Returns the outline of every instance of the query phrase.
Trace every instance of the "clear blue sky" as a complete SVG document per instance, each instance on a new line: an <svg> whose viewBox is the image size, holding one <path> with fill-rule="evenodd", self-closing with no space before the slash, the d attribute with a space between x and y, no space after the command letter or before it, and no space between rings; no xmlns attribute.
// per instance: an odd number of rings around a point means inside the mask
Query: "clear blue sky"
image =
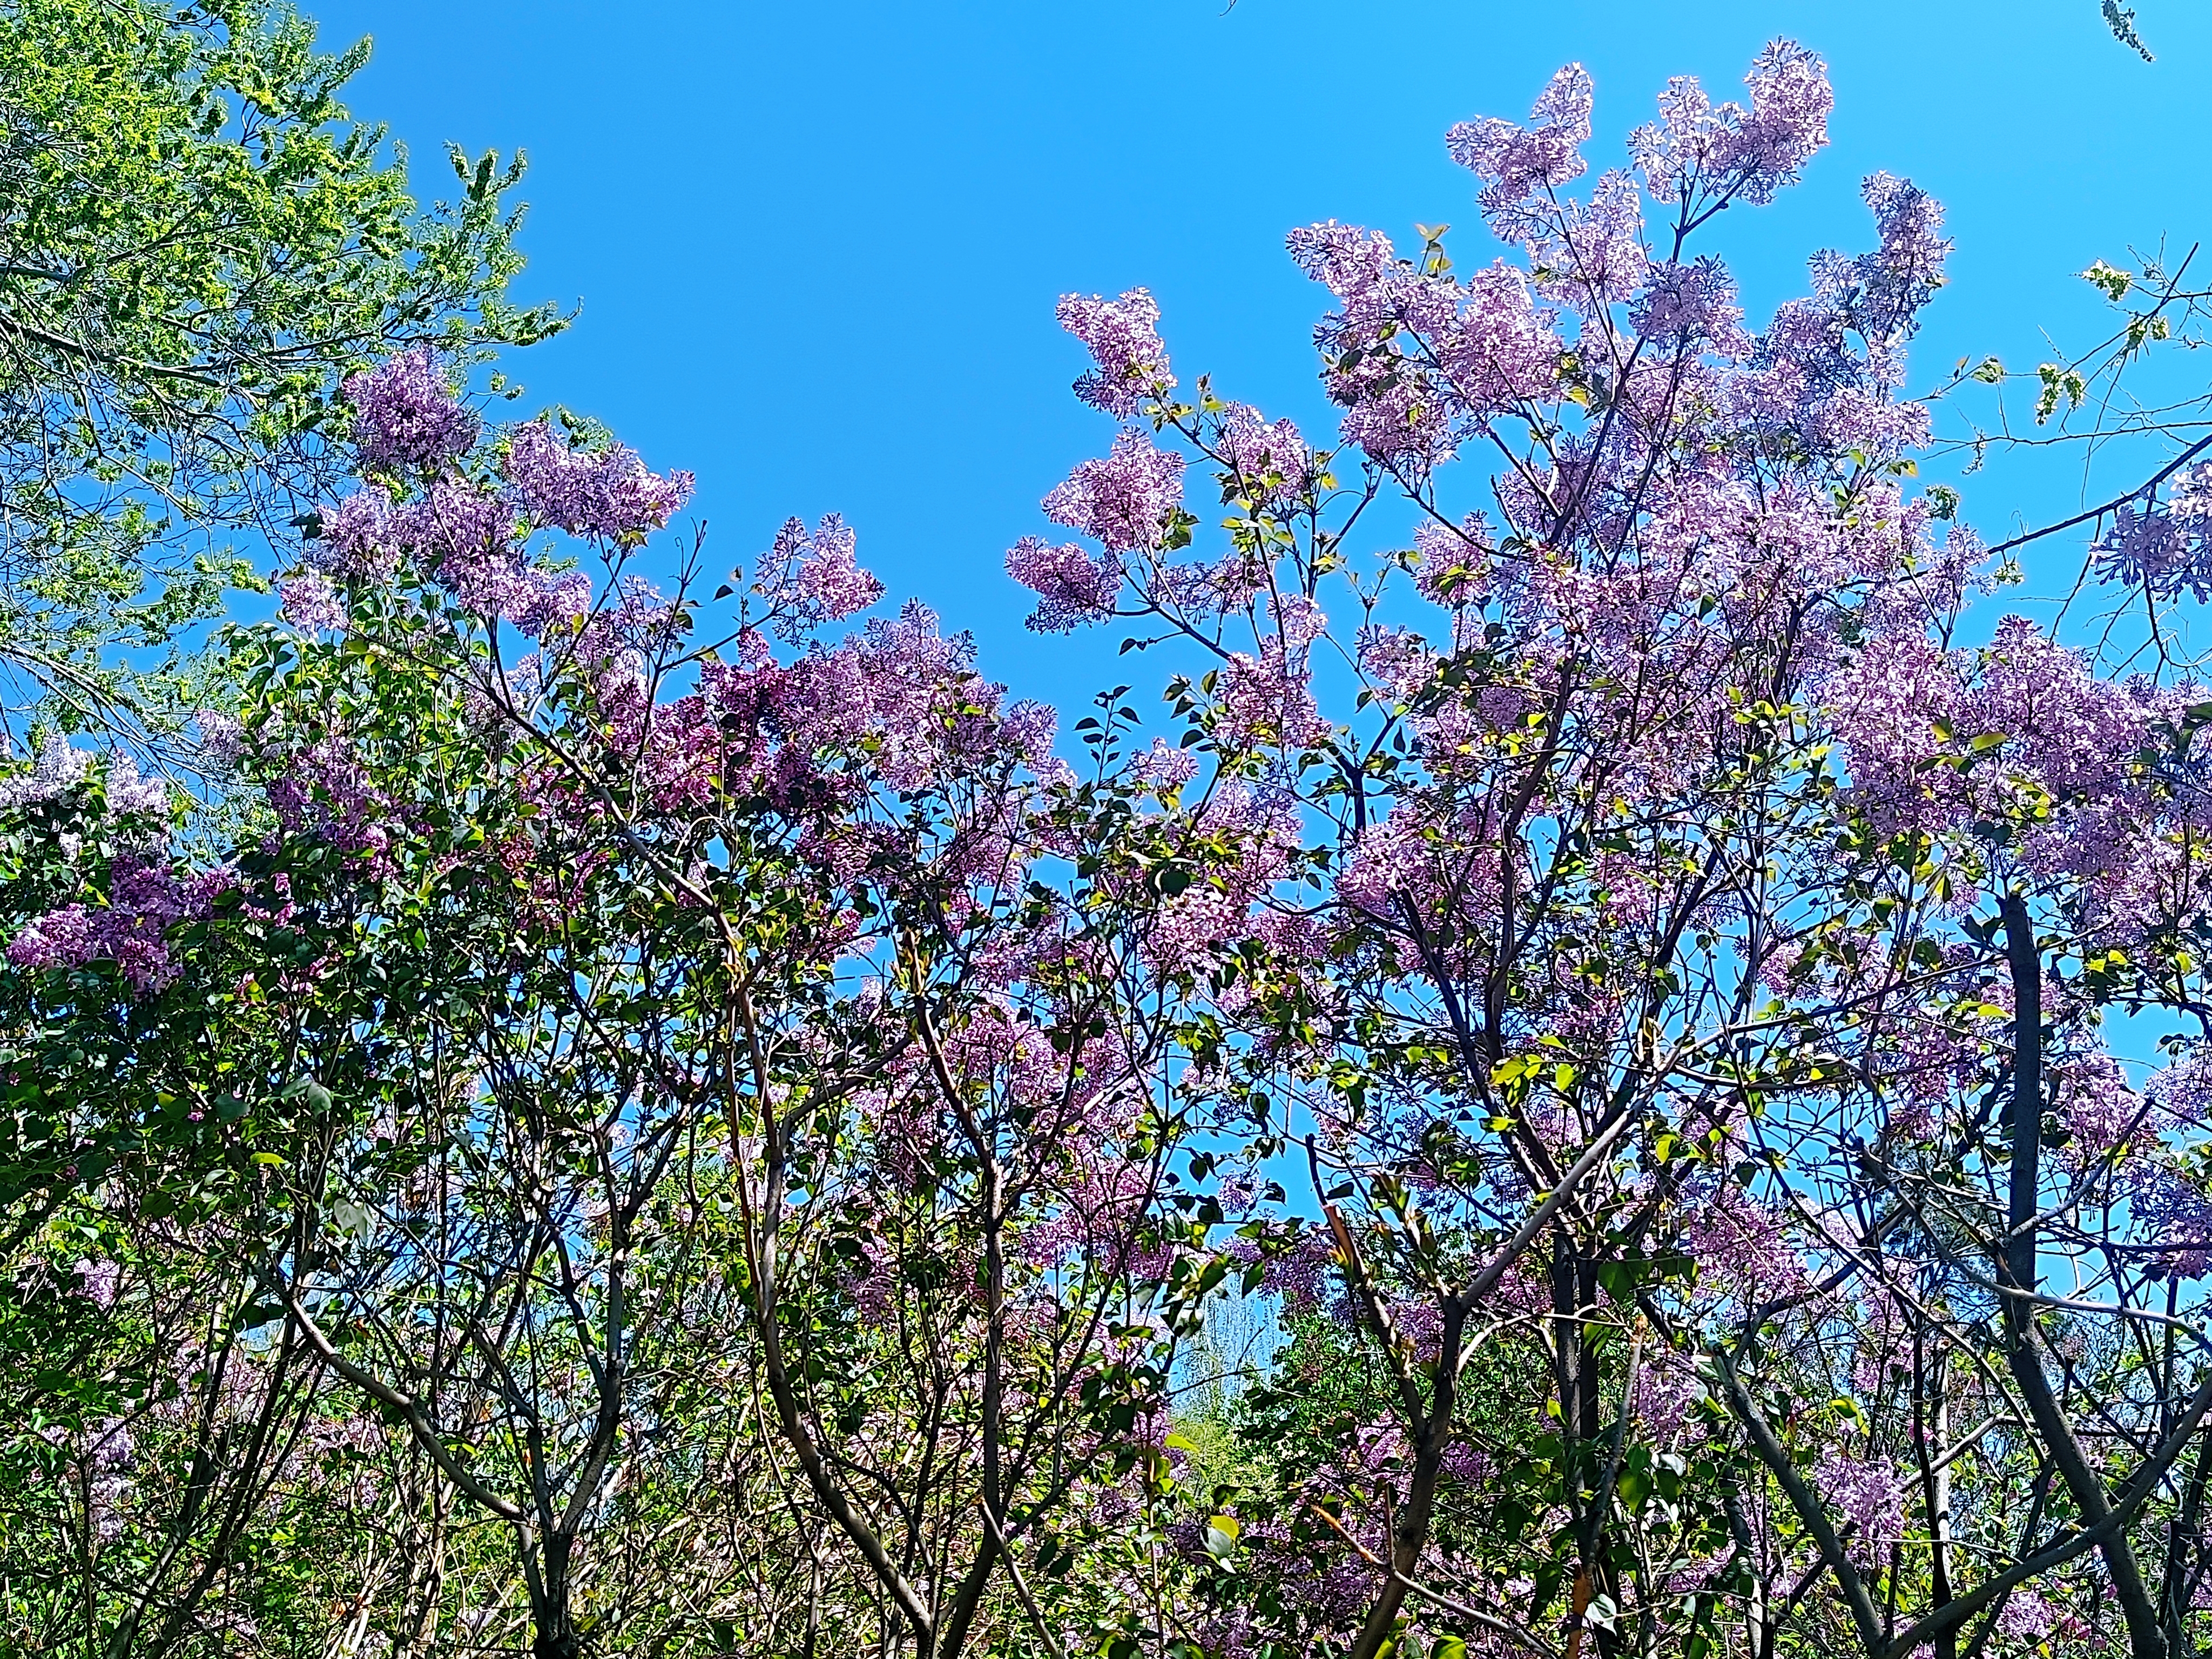
<svg viewBox="0 0 2212 1659"><path fill-rule="evenodd" d="M1832 143L1796 191L1722 228L1754 319L1802 287L1805 254L1872 240L1856 182L1877 167L1910 176L1945 200L1959 251L1915 360L1917 382L1968 352L2033 365L2047 327L2079 343L2097 319L2078 270L2135 245L2212 238L2212 191L2203 159L2212 97L2212 10L2196 0L2140 0L2140 22L2160 60L2147 66L2109 39L2092 0L1873 0L1858 4L1443 0L1107 0L760 5L749 1L305 0L331 47L373 33L376 50L350 100L412 146L419 185L444 183L443 143L529 151L524 299L584 302L577 328L512 364L532 393L605 417L654 465L692 468L719 556L750 559L787 514L842 510L859 530L863 562L979 635L988 672L1066 705L1115 675L1112 636L1042 640L1019 627L1028 602L1001 571L1005 547L1042 526L1036 503L1074 462L1103 450L1112 427L1066 393L1082 356L1051 318L1059 293L1152 287L1179 372L1212 368L1223 391L1325 430L1308 337L1323 301L1282 253L1285 230L1332 216L1407 237L1413 222L1452 221L1462 266L1480 250L1470 179L1443 155L1443 128L1478 112L1520 117L1554 67L1580 58L1597 77L1600 167L1670 74L1693 73L1725 97L1764 40L1786 33L1828 58L1838 94ZM2050 467L1969 481L1967 515L1990 531L2075 499L2079 477Z"/></svg>

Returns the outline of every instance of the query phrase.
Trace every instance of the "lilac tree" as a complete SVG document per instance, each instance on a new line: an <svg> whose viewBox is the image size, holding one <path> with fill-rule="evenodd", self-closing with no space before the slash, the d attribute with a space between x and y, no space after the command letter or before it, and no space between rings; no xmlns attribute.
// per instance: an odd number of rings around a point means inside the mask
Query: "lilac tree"
<svg viewBox="0 0 2212 1659"><path fill-rule="evenodd" d="M576 1654L626 1590L637 1504L696 1468L687 1416L716 1387L759 1392L747 1429L817 1536L810 1619L849 1641L890 1638L949 1656L986 1630L1042 1618L1018 1553L1068 1553L1062 1519L1158 1463L1168 1360L1212 1266L1172 1217L1197 1202L1170 1168L1188 1115L1186 968L1163 896L1249 854L1264 822L1186 816L1110 775L1110 737L1088 782L1053 757L1050 712L1006 700L917 606L833 642L821 635L881 597L840 522L788 526L746 586L700 599L696 544L665 594L633 568L689 489L619 447L535 422L488 434L423 351L349 381L362 487L321 514L299 568L280 580L283 619L232 638L246 708L202 723L267 810L254 839L202 874L157 848L92 866L50 836L7 955L27 995L85 1012L162 997L267 1012L264 1039L148 1104L74 1097L69 1144L161 1131L252 1194L248 1276L293 1357L382 1417L431 1479L427 1495L510 1533L538 1654ZM91 762L63 746L15 787L27 800L70 790ZM735 594L718 636L701 619ZM67 1181L101 1182L77 1152Z"/></svg>
<svg viewBox="0 0 2212 1659"><path fill-rule="evenodd" d="M1439 228L1408 258L1378 234L1330 222L1293 234L1291 252L1336 301L1316 335L1341 427L1329 447L1172 374L1149 295L1062 302L1095 363L1077 393L1129 425L1043 504L1096 547L1025 542L1008 556L1048 629L1111 619L1196 659L1172 687L1183 787L1253 789L1306 831L1319 893L1225 878L1182 905L1206 954L1256 1159L1299 1146L1320 1224L1243 1243L1259 1278L1355 1331L1378 1380L1323 1455L1287 1457L1241 1543L1246 1584L1194 1551L1216 1613L1188 1636L1207 1645L1340 1638L1366 1659L1419 1625L1545 1653L1833 1638L1882 1657L2101 1620L2081 1559L2098 1551L2134 1652L2147 1659L2184 1640L2202 1551L2200 1482L2179 1476L2208 1404L2172 1224L2203 1204L2191 1054L2139 1093L2100 1031L2115 1003L2193 1017L2197 866L2190 686L2119 680L2024 620L1968 648L1960 615L1994 569L1945 489L1911 493L1928 413L1899 396L1905 346L1943 274L1940 210L1905 180L1868 179L1878 246L1812 260L1813 292L1751 330L1708 238L1724 209L1769 202L1822 147L1832 96L1817 58L1778 42L1729 105L1678 79L1618 170L1579 195L1593 88L1579 67L1560 71L1524 124L1481 119L1449 135L1495 237L1525 255L1455 276ZM1226 545L1196 558L1189 474L1218 484ZM1354 1565L1326 1587L1285 1561L1331 1543ZM2189 535L2186 492L2126 545ZM1486 465L1480 506L1451 499L1452 460ZM1966 1407L1984 1423L1939 1449Z"/></svg>
<svg viewBox="0 0 2212 1659"><path fill-rule="evenodd" d="M87 1653L282 1640L357 1651L373 1626L408 1653L526 1640L541 1659L596 1651L1221 1656L1862 1652L1872 1659L2128 1650L2160 1659L2201 1642L2212 1373L2200 1351L2212 1243L2202 693L2185 645L2208 580L2201 443L2091 511L2084 586L2113 602L2078 635L1976 606L2023 571L1956 520L1958 491L1916 483L1932 422L1903 390L1906 350L1948 252L1937 204L1903 179L1868 179L1875 247L1813 257L1810 292L1754 327L1711 240L1796 179L1824 146L1832 95L1820 60L1784 41L1754 62L1741 103L1672 82L1621 168L1584 185L1594 88L1571 65L1522 122L1474 120L1448 135L1504 255L1461 271L1438 227L1413 252L1334 222L1293 233L1291 254L1331 295L1316 337L1340 428L1326 443L1174 373L1149 294L1061 301L1092 362L1076 392L1119 426L1006 557L1045 632L1112 623L1173 664L1159 736L1117 687L1056 753L1054 716L981 678L969 642L916 606L862 622L884 596L842 520L798 523L717 586L696 538L647 572L690 487L574 421L488 427L423 350L347 382L358 488L311 518L276 622L227 637L244 706L201 722L245 828L218 846L125 762L53 742L0 780L9 1195L17 1283L0 1345L69 1342L99 1384L26 1382L41 1413L0 1455L9 1573ZM1188 1344L1231 1279L1280 1312L1286 1341L1243 1395L1200 1407ZM2118 364L2195 316L2181 273L2092 271L2130 320ZM319 1637L302 1583L240 1565L320 1514L313 1560L356 1587ZM2034 377L2045 419L2095 378L2064 364Z"/></svg>

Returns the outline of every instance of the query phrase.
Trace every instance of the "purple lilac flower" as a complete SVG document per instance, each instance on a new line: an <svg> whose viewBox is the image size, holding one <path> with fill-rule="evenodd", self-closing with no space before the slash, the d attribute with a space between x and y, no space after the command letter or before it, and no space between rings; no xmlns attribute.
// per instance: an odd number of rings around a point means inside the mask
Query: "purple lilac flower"
<svg viewBox="0 0 2212 1659"><path fill-rule="evenodd" d="M4 955L15 967L33 972L80 967L101 957L114 961L136 992L158 989L175 976L165 936L171 926L204 915L216 889L205 882L185 885L166 866L134 856L122 856L112 863L106 905L95 908L75 902L27 923L9 943Z"/></svg>
<svg viewBox="0 0 2212 1659"><path fill-rule="evenodd" d="M2129 1137L2139 1134L2147 1116L2143 1101L2131 1090L2122 1067L2108 1054L2100 1053L2065 1059L2054 1066L2052 1080L2059 1120L2073 1137L2069 1150L2086 1158L2112 1152Z"/></svg>
<svg viewBox="0 0 2212 1659"><path fill-rule="evenodd" d="M1024 538L1006 554L1006 567L1010 575L1039 596L1040 602L1026 621L1030 630L1060 634L1111 614L1123 575L1119 561L1110 553L1094 554L1073 544L1049 544L1035 536Z"/></svg>
<svg viewBox="0 0 2212 1659"><path fill-rule="evenodd" d="M2166 1247L2145 1260L2144 1271L2153 1278L2196 1279L2212 1268L2212 1201L2197 1183L2160 1164L2139 1159L2126 1170L2130 1214L2145 1241Z"/></svg>
<svg viewBox="0 0 2212 1659"><path fill-rule="evenodd" d="M1873 1559L1903 1537L1905 1525L1906 1480L1897 1468L1886 1461L1859 1460L1835 1451L1828 1455L1814 1470L1814 1484L1826 1502L1837 1510L1855 1529L1847 1547L1863 1559Z"/></svg>
<svg viewBox="0 0 2212 1659"><path fill-rule="evenodd" d="M2005 1600L1996 1621L1996 1629L2003 1635L2033 1644L2039 1643L2050 1635L2059 1621L2059 1611L2038 1593L2023 1586L2014 1589Z"/></svg>
<svg viewBox="0 0 2212 1659"><path fill-rule="evenodd" d="M1296 498L1308 484L1311 472L1310 453L1296 425L1286 418L1268 424L1259 410L1247 404L1235 404L1223 416L1218 441L1219 455L1244 491L1269 501L1285 501Z"/></svg>
<svg viewBox="0 0 2212 1659"><path fill-rule="evenodd" d="M244 726L236 717L221 711L204 708L194 711L191 718L198 732L200 751L211 764L220 769L234 765L245 751Z"/></svg>
<svg viewBox="0 0 2212 1659"><path fill-rule="evenodd" d="M347 621L345 609L336 591L320 574L309 571L277 581L283 619L301 632L312 634L342 629Z"/></svg>
<svg viewBox="0 0 2212 1659"><path fill-rule="evenodd" d="M319 568L341 578L380 580L389 577L398 563L393 542L395 526L392 499L381 485L372 483L346 498L323 516L321 535L308 550L311 560Z"/></svg>
<svg viewBox="0 0 2212 1659"><path fill-rule="evenodd" d="M1127 291L1115 300L1069 294L1059 300L1056 314L1062 327L1079 339L1097 365L1074 382L1075 393L1085 402L1122 420L1135 414L1146 398L1161 395L1176 385L1158 328L1160 313L1157 301L1142 288Z"/></svg>
<svg viewBox="0 0 2212 1659"><path fill-rule="evenodd" d="M104 793L108 811L112 815L146 815L165 813L169 801L167 782L160 777L143 777L131 755L118 752L110 757L104 782Z"/></svg>
<svg viewBox="0 0 2212 1659"><path fill-rule="evenodd" d="M1182 458L1158 448L1142 433L1126 430L1116 436L1108 458L1084 462L1043 500L1042 507L1048 519L1103 541L1109 553L1158 548L1182 498Z"/></svg>
<svg viewBox="0 0 2212 1659"><path fill-rule="evenodd" d="M2212 601L2212 462L2182 470L2171 481L2163 502L2154 495L2118 508L2111 528L2095 543L2096 563L2102 580L2145 587L2154 598L2172 599L2186 590L2201 602Z"/></svg>
<svg viewBox="0 0 2212 1659"><path fill-rule="evenodd" d="M1481 605L1490 598L1495 585L1496 538L1487 518L1480 513L1472 513L1456 527L1427 520L1416 527L1414 580L1421 594L1431 602L1454 609Z"/></svg>
<svg viewBox="0 0 2212 1659"><path fill-rule="evenodd" d="M1795 182L1809 158L1827 143L1826 122L1834 103L1825 65L1818 57L1790 41L1778 40L1760 53L1745 80L1752 96L1750 111L1731 102L1715 106L1693 77L1676 77L1660 97L1660 121L1637 129L1630 143L1650 194L1661 200L1688 199L1692 193L1759 204L1771 202L1780 188Z"/></svg>
<svg viewBox="0 0 2212 1659"><path fill-rule="evenodd" d="M364 471L394 472L433 470L465 453L474 442L479 426L477 416L455 399L430 349L421 345L396 355L380 368L349 377L341 388L356 410L354 443Z"/></svg>
<svg viewBox="0 0 2212 1659"><path fill-rule="evenodd" d="M0 780L0 811L51 801L75 788L87 776L93 757L90 752L76 749L60 734L50 734L42 746L29 774Z"/></svg>
<svg viewBox="0 0 2212 1659"><path fill-rule="evenodd" d="M798 641L823 623L840 621L870 607L881 599L885 589L880 580L856 564L856 536L838 514L832 512L811 532L797 517L787 520L778 533L768 559L772 573L763 588L779 615L775 630L787 641Z"/></svg>
<svg viewBox="0 0 2212 1659"><path fill-rule="evenodd" d="M1707 255L1688 264L1659 264L1650 268L1647 283L1630 307L1631 319L1641 336L1709 350L1724 358L1739 359L1749 355L1754 343L1742 328L1742 312L1732 276L1720 260Z"/></svg>
<svg viewBox="0 0 2212 1659"><path fill-rule="evenodd" d="M1522 239L1534 266L1534 275L1539 288L1586 313L1627 300L1641 284L1650 259L1644 237L1642 197L1632 175L1614 169L1601 175L1587 204L1569 198L1555 215L1531 226Z"/></svg>
<svg viewBox="0 0 2212 1659"><path fill-rule="evenodd" d="M1144 787L1164 793L1179 789L1194 778L1200 766L1196 757L1188 750L1169 745L1164 738L1155 738L1151 748L1130 759L1129 772Z"/></svg>
<svg viewBox="0 0 2212 1659"><path fill-rule="evenodd" d="M79 1292L101 1309L113 1306L120 1286L122 1270L119 1263L106 1258L78 1260L75 1267Z"/></svg>
<svg viewBox="0 0 2212 1659"><path fill-rule="evenodd" d="M98 952L99 937L92 914L81 903L70 904L26 924L6 947L6 958L17 968L35 973L59 967L81 967Z"/></svg>
<svg viewBox="0 0 2212 1659"><path fill-rule="evenodd" d="M1579 147L1591 137L1595 82L1580 64L1571 64L1558 70L1534 106L1528 128L1495 116L1459 124L1448 130L1446 143L1451 158L1485 181L1478 198L1486 219L1504 240L1520 240L1532 221L1524 204L1578 179L1586 169Z"/></svg>
<svg viewBox="0 0 2212 1659"><path fill-rule="evenodd" d="M635 544L665 525L693 493L693 475L680 471L660 476L647 471L634 451L618 446L599 451L574 451L555 436L549 424L540 421L514 430L501 467L519 501L535 521L575 534L622 544Z"/></svg>
<svg viewBox="0 0 2212 1659"><path fill-rule="evenodd" d="M1435 331L1436 351L1450 376L1451 389L1464 409L1478 419L1527 400L1547 397L1559 383L1562 343L1548 313L1535 303L1524 273L1501 259L1468 278L1464 306Z"/></svg>
<svg viewBox="0 0 2212 1659"><path fill-rule="evenodd" d="M1943 219L1941 204L1910 182L1878 171L1864 179L1861 194L1875 216L1879 242L1875 250L1850 258L1830 250L1815 255L1810 263L1816 297L1829 307L1844 325L1858 333L1871 349L1870 362L1887 369L1895 360L1894 349L1917 331L1919 312L1946 281L1943 264L1954 244L1940 234ZM1885 374L1884 384L1895 385L1896 380Z"/></svg>

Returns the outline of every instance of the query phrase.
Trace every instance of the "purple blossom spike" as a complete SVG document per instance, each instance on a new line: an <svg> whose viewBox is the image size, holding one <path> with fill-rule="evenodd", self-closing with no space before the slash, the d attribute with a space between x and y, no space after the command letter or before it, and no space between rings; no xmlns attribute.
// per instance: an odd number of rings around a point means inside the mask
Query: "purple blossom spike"
<svg viewBox="0 0 2212 1659"><path fill-rule="evenodd" d="M1146 399L1163 396L1176 385L1158 328L1160 313L1158 303L1147 290L1140 288L1127 291L1115 300L1069 294L1060 298L1056 315L1062 327L1076 337L1091 354L1096 366L1074 382L1074 389L1083 402L1123 420L1135 415Z"/></svg>
<svg viewBox="0 0 2212 1659"><path fill-rule="evenodd" d="M838 514L831 513L810 532L800 519L789 519L780 530L767 559L769 568L763 589L777 615L775 627L781 636L796 642L825 623L842 620L873 605L885 591L880 580L856 564L856 536Z"/></svg>
<svg viewBox="0 0 2212 1659"><path fill-rule="evenodd" d="M380 580L390 577L397 565L394 509L391 495L381 485L371 483L348 497L323 516L321 537L308 548L311 562L331 574L344 579Z"/></svg>
<svg viewBox="0 0 2212 1659"><path fill-rule="evenodd" d="M314 634L342 629L347 621L345 609L334 588L320 574L309 571L277 581L283 620L303 633Z"/></svg>
<svg viewBox="0 0 2212 1659"><path fill-rule="evenodd" d="M635 452L618 446L599 451L574 451L556 436L549 424L539 421L515 429L501 466L519 503L535 522L574 534L623 545L634 544L663 526L691 495L693 475L681 471L660 476L648 471Z"/></svg>
<svg viewBox="0 0 2212 1659"><path fill-rule="evenodd" d="M1182 498L1182 458L1159 448L1141 433L1126 430L1116 436L1108 458L1084 462L1043 500L1043 509L1048 519L1103 541L1109 553L1155 550L1161 545Z"/></svg>
<svg viewBox="0 0 2212 1659"><path fill-rule="evenodd" d="M1486 219L1504 240L1520 240L1529 222L1525 204L1581 177L1586 168L1579 147L1591 137L1595 82L1581 64L1571 64L1559 70L1535 103L1527 128L1495 116L1460 124L1449 130L1446 141L1451 158L1485 181L1479 200Z"/></svg>
<svg viewBox="0 0 2212 1659"><path fill-rule="evenodd" d="M1039 596L1039 604L1026 621L1030 629L1044 633L1062 633L1111 615L1122 578L1121 564L1112 553L1093 554L1073 544L1050 544L1034 536L1023 538L1006 555L1006 567L1010 575Z"/></svg>
<svg viewBox="0 0 2212 1659"><path fill-rule="evenodd" d="M355 409L354 444L362 468L371 472L432 471L467 452L479 431L478 417L455 398L429 347L418 346L398 354L377 368L350 376L341 388Z"/></svg>

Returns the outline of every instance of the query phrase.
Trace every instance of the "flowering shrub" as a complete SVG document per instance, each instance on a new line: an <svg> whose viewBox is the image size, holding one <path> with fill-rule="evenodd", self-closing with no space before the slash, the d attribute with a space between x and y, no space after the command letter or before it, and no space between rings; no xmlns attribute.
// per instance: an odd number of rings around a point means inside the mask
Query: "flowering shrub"
<svg viewBox="0 0 2212 1659"><path fill-rule="evenodd" d="M970 642L915 604L889 614L844 520L794 521L710 595L697 540L647 580L691 483L572 422L487 428L421 351L349 380L359 487L311 519L275 620L227 637L246 705L202 725L243 829L219 836L126 760L53 740L0 779L14 1194L33 1203L53 1329L195 1367L135 1395L111 1387L9 1443L44 1532L171 1585L152 1526L227 1564L327 1482L405 1517L380 1555L340 1527L326 1547L361 1583L391 1583L396 1644L529 1642L534 1653L846 1650L1200 1656L1864 1653L2172 1655L2200 1640L2212 1377L2200 1354L2212 1206L2206 1103L2204 695L2169 641L2173 608L2201 595L2203 476L2179 464L2095 514L2086 570L2152 618L2151 672L2017 616L1980 626L1975 603L2011 574L1917 475L1930 416L1901 393L1906 348L1945 276L1940 207L1905 179L1868 179L1874 247L1813 257L1808 295L1750 319L1711 236L1797 180L1827 143L1826 69L1786 41L1755 60L1739 102L1674 81L1620 167L1584 184L1596 88L1570 65L1521 123L1486 118L1446 136L1505 255L1459 270L1439 228L1413 250L1334 221L1292 233L1290 255L1329 295L1316 339L1338 428L1324 440L1174 373L1151 294L1065 298L1059 316L1091 357L1074 391L1116 428L1041 505L1069 540L1024 537L1006 556L1043 632L1116 622L1171 661L1162 732L1115 688L1057 750L1055 716L982 678ZM161 1505L134 1472L228 1456L245 1421L263 1425L221 1528ZM161 1593L226 1643L323 1638L295 1609L213 1599L207 1577ZM1216 1336L1230 1309L1265 1309L1274 1338L1235 1361ZM2114 1040L2120 1013L2172 1028L2154 1069ZM78 1283L69 1228L110 1228ZM173 1316L186 1293L233 1310L204 1328Z"/></svg>
<svg viewBox="0 0 2212 1659"><path fill-rule="evenodd" d="M1044 502L1098 550L1017 547L1008 568L1041 596L1038 626L1126 618L1142 643L1184 652L1182 796L1249 795L1281 827L1283 853L1184 913L1183 959L1212 962L1224 1070L1255 1114L1238 1135L1255 1169L1294 1149L1312 1194L1238 1247L1252 1281L1306 1309L1279 1373L1244 1408L1258 1462L1232 1509L1249 1546L1190 1553L1183 1586L1142 1599L1126 1629L1169 1623L1209 1651L1381 1651L1419 1635L1551 1653L1770 1644L1788 1618L1877 1658L2057 1630L2012 1600L2032 1581L2149 1659L2176 1642L2196 1579L2169 1550L2182 1457L2211 1403L2195 1359L2123 1385L2118 1354L2176 1313L2204 1145L2200 1115L2154 1108L2103 1041L2107 1008L2191 1008L2205 913L2197 690L2185 673L2129 679L2018 617L1969 647L1960 619L1996 571L1947 493L1912 489L1928 411L1898 395L1919 313L1944 282L1941 210L1906 180L1869 178L1875 247L1814 257L1811 293L1753 326L1709 239L1723 209L1771 202L1824 147L1832 95L1818 59L1779 42L1754 62L1739 104L1676 80L1616 170L1581 194L1595 88L1578 66L1561 70L1523 124L1485 118L1449 133L1492 234L1522 254L1456 273L1439 230L1408 257L1380 234L1328 222L1292 234L1291 254L1334 301L1316 335L1340 430L1319 448L1199 380L1181 395L1148 294L1062 307L1097 366L1078 394L1130 423ZM2192 473L2114 515L2094 569L2166 599L2191 588ZM2054 1542L2020 1508L2040 1467L2081 1525ZM1206 477L1228 514L1225 546L1201 554L1182 490ZM1412 545L1370 555L1357 529L1396 500ZM2091 1452L2065 1399L2099 1399L2112 1437ZM1357 1362L1365 1378L1322 1408L1310 1378ZM1455 461L1488 471L1475 502L1455 496ZM2100 1609L2084 1575L2093 1549L2115 1593ZM1970 1416L2016 1426L1949 1445Z"/></svg>

